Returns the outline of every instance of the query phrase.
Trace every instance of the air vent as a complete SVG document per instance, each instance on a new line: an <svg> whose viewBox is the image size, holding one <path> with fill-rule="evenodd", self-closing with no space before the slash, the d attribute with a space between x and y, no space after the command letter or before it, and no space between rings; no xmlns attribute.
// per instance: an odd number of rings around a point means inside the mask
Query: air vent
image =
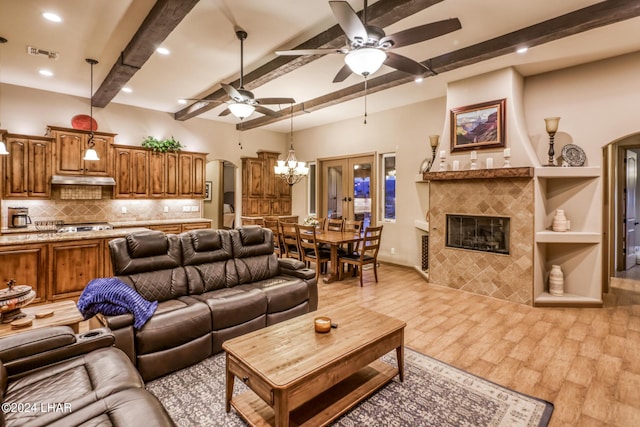
<svg viewBox="0 0 640 427"><path fill-rule="evenodd" d="M49 51L30 46L27 46L27 53L30 55L35 55L33 56L41 55L46 56L50 59L52 59L56 60L60 57L58 52Z"/></svg>

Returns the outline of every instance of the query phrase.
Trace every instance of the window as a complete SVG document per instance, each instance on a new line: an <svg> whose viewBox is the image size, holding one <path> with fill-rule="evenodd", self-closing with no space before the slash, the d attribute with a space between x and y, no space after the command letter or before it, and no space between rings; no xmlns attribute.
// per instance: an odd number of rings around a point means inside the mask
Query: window
<svg viewBox="0 0 640 427"><path fill-rule="evenodd" d="M308 193L309 197L308 204L308 215L316 215L316 162L309 162L308 165L309 169L308 178L307 183L308 181Z"/></svg>
<svg viewBox="0 0 640 427"><path fill-rule="evenodd" d="M384 204L384 211L383 216L384 220L396 220L396 204L395 200L396 188L396 156L394 152L393 154L382 154L382 171L383 179L381 180L384 184L382 188Z"/></svg>

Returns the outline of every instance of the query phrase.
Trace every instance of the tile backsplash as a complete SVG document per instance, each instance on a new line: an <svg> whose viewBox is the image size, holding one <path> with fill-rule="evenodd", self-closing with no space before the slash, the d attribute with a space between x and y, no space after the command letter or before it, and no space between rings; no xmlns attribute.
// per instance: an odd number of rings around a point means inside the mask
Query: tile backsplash
<svg viewBox="0 0 640 427"><path fill-rule="evenodd" d="M39 221L62 220L67 223L96 222L118 222L171 219L189 219L202 217L202 200L198 199L112 199L112 187L94 187L90 189L77 188L69 189L64 187L89 187L87 186L53 186L50 200L11 200L5 199L1 201L1 227L6 228L8 223L6 210L10 207L27 207L32 222ZM70 191L74 192L83 199L66 199ZM89 199L89 194L96 198L95 189L101 189L100 199ZM185 205L189 210L185 211Z"/></svg>

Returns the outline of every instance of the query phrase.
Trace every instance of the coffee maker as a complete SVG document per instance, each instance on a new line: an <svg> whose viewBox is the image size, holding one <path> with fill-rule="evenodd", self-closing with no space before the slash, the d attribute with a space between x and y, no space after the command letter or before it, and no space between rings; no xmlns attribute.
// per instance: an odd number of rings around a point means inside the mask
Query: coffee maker
<svg viewBox="0 0 640 427"><path fill-rule="evenodd" d="M31 220L28 214L28 207L8 207L8 228L24 228L31 224Z"/></svg>

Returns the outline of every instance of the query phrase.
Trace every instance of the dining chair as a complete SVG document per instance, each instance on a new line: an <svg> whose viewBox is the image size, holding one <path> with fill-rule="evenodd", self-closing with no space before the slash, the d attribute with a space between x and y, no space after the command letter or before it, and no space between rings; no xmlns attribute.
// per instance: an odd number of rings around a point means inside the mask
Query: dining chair
<svg viewBox="0 0 640 427"><path fill-rule="evenodd" d="M343 220L341 219L333 218L329 218L328 220L327 218L327 223L326 227L327 231L342 231L343 229Z"/></svg>
<svg viewBox="0 0 640 427"><path fill-rule="evenodd" d="M265 227L264 226L265 221L263 217L259 217L241 216L241 222L243 226L246 225L260 225L261 227Z"/></svg>
<svg viewBox="0 0 640 427"><path fill-rule="evenodd" d="M269 219L264 219L264 228L268 228L272 231L273 237L274 252L279 258L282 257L282 246L280 240L280 236L278 222L277 220Z"/></svg>
<svg viewBox="0 0 640 427"><path fill-rule="evenodd" d="M321 249L316 239L316 230L315 226L296 225L295 226L299 245L300 253L304 262L311 264L311 263L315 264L316 278L316 282L318 279L323 265L326 265L330 260L330 252Z"/></svg>
<svg viewBox="0 0 640 427"><path fill-rule="evenodd" d="M377 227L369 227L364 230L363 237L359 243L356 252L344 255L339 257L339 267L338 265L339 278L341 281L343 272L343 264L352 265L358 272L360 280L360 286L363 287L363 265L372 264L376 283L378 282L377 271L377 258L379 250L383 226Z"/></svg>
<svg viewBox="0 0 640 427"><path fill-rule="evenodd" d="M288 258L292 258L297 259L302 261L301 251L300 253L298 238L297 237L296 224L293 223L279 222L279 232L281 244L281 253L282 257Z"/></svg>
<svg viewBox="0 0 640 427"><path fill-rule="evenodd" d="M327 221L327 218L320 217L315 219L319 222L318 223L317 229L320 230L325 230L326 225Z"/></svg>
<svg viewBox="0 0 640 427"><path fill-rule="evenodd" d="M353 220L345 219L343 223L343 231L348 232L361 233L363 225L363 221L361 220Z"/></svg>

